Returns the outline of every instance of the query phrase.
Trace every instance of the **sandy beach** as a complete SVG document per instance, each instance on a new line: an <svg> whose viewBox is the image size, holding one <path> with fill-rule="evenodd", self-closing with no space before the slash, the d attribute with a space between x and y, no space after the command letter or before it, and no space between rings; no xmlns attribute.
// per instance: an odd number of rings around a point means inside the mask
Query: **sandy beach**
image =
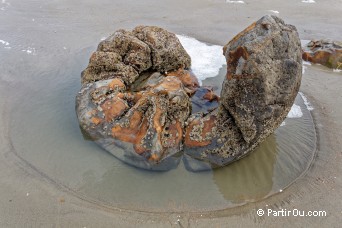
<svg viewBox="0 0 342 228"><path fill-rule="evenodd" d="M321 39L341 40L342 2L338 0L317 0L312 3L305 3L300 0L282 1L265 0L256 2L246 0L242 3L220 0L162 1L111 1L107 0L95 1L77 1L55 0L47 2L39 0L32 1L4 0L0 4L0 47L0 207L0 227L181 227L339 227L342 215L341 197L342 191L342 147L341 143L342 131L342 73L318 65L308 65L303 76L300 91L304 93L314 108L311 112L315 122L317 137L317 149L314 160L307 172L286 189L268 198L242 206L228 209L205 212L170 212L151 213L139 210L130 210L105 205L79 194L64 184L52 178L25 158L16 148L11 128L17 121L19 106L25 106L25 94L32 94L36 97L48 95L51 88L62 88L57 92L71 97L71 103L75 102L73 92L80 88L79 75L82 69L87 65L89 56L100 40L120 28L131 29L140 24L161 26L177 34L193 37L201 41L222 46L245 27L267 14L274 14L282 18L285 22L296 26L301 40ZM275 210L326 211L326 216L257 216L257 209L262 209L266 212L270 209ZM64 77L79 87L70 89L68 85L69 81L61 81L52 75L71 74ZM77 120L73 114L68 123L60 124L62 128L68 125L75 125ZM60 176L68 175L71 169L57 170ZM55 158L51 155L51 162L45 166L52 166ZM78 67L67 70L72 64ZM34 119L22 119L29 122ZM64 102L57 100L61 106ZM29 128L22 132L30 132ZM21 151L25 151L24 144ZM40 159L38 154L36 160Z"/></svg>

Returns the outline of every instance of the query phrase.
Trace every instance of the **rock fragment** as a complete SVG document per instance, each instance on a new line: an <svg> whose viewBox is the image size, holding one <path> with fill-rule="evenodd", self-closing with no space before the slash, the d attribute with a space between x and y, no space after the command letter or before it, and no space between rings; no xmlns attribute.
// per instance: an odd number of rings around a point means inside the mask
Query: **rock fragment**
<svg viewBox="0 0 342 228"><path fill-rule="evenodd" d="M227 74L222 87L219 108L203 117L196 115L189 118L192 120L186 130L185 145L184 152L194 159L208 162L214 167L224 166L244 156L252 150L278 127L285 118L293 103L299 89L302 71L301 48L299 37L294 26L287 25L279 18L275 16L265 16L240 33L224 46L224 52L227 62Z"/></svg>
<svg viewBox="0 0 342 228"><path fill-rule="evenodd" d="M304 48L302 56L303 60L318 64L321 64L330 68L342 69L342 42L326 40L311 40Z"/></svg>

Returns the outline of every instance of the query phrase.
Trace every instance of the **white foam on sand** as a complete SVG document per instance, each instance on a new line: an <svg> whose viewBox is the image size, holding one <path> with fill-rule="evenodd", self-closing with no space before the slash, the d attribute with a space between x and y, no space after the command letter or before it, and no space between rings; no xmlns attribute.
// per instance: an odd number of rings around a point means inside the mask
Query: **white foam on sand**
<svg viewBox="0 0 342 228"><path fill-rule="evenodd" d="M333 72L337 73L342 72L342 70L340 69L333 69Z"/></svg>
<svg viewBox="0 0 342 228"><path fill-rule="evenodd" d="M310 62L306 61L303 60L302 63L302 74L304 74L306 69L307 69L307 66L304 65L312 65Z"/></svg>
<svg viewBox="0 0 342 228"><path fill-rule="evenodd" d="M36 51L35 48L29 47L27 49L23 49L22 51L27 53L28 54L32 55L36 55Z"/></svg>
<svg viewBox="0 0 342 228"><path fill-rule="evenodd" d="M304 103L309 111L312 111L314 109L310 102L309 102L307 98L302 92L298 92L298 93L302 98L304 102Z"/></svg>
<svg viewBox="0 0 342 228"><path fill-rule="evenodd" d="M6 8L10 6L10 3L6 2L6 0L2 0L1 3L2 3L2 7L0 8L1 10L5 10Z"/></svg>
<svg viewBox="0 0 342 228"><path fill-rule="evenodd" d="M303 115L301 108L299 105L293 104L293 107L292 105L291 109L287 115L287 118L301 118ZM280 127L285 126L286 124L286 123L284 120L280 125Z"/></svg>
<svg viewBox="0 0 342 228"><path fill-rule="evenodd" d="M301 108L299 105L293 104L293 107L292 105L291 109L287 115L287 118L301 118L303 115ZM308 100L302 92L298 92L298 93L302 98L307 109L310 111L314 109ZM287 122L283 121L280 126L284 126L287 124L285 123Z"/></svg>
<svg viewBox="0 0 342 228"><path fill-rule="evenodd" d="M217 76L221 67L226 63L225 57L222 54L222 46L216 45L209 45L205 43L199 41L194 38L181 35L177 35L178 38L183 46L190 56L192 64L191 69L198 79L200 84L202 84L202 81L208 78Z"/></svg>
<svg viewBox="0 0 342 228"><path fill-rule="evenodd" d="M240 0L238 1L234 1L226 0L226 3L235 3L244 4L245 2Z"/></svg>
<svg viewBox="0 0 342 228"><path fill-rule="evenodd" d="M9 42L2 40L0 40L0 44L5 47L3 48L6 49L11 49L10 45L9 47L10 43Z"/></svg>
<svg viewBox="0 0 342 228"><path fill-rule="evenodd" d="M302 74L304 74L306 69L308 68L303 64L302 67Z"/></svg>
<svg viewBox="0 0 342 228"><path fill-rule="evenodd" d="M293 106L292 106L290 111L287 115L287 118L300 118L304 115L303 114L299 105L293 104Z"/></svg>
<svg viewBox="0 0 342 228"><path fill-rule="evenodd" d="M312 41L310 40L300 40L301 42L301 46L304 47L310 42Z"/></svg>
<svg viewBox="0 0 342 228"><path fill-rule="evenodd" d="M302 0L303 3L315 3L315 1L313 0Z"/></svg>
<svg viewBox="0 0 342 228"><path fill-rule="evenodd" d="M279 14L279 11L273 10L267 10L270 12L277 14Z"/></svg>
<svg viewBox="0 0 342 228"><path fill-rule="evenodd" d="M10 45L9 44L9 42L2 40L0 40L0 43L6 46Z"/></svg>

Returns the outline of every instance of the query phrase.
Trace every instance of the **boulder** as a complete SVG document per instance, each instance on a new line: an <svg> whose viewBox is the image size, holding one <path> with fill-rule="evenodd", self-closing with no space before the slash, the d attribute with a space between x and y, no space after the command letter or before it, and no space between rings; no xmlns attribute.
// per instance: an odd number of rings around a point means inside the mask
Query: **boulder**
<svg viewBox="0 0 342 228"><path fill-rule="evenodd" d="M284 23L281 19L275 16L265 16L241 32L224 46L223 51L227 61L227 73L222 86L221 97L217 96L210 87L200 87L197 79L190 69L191 61L175 34L154 26L138 26L133 31L119 30L98 45L97 51L92 54L88 66L82 73L82 88L76 98L76 111L82 131L91 139L120 159L140 168L158 170L166 170L176 167L183 154L186 167L190 170L199 170L224 166L243 157L253 150L283 122L293 103L301 83L302 63L300 41L295 27Z"/></svg>
<svg viewBox="0 0 342 228"><path fill-rule="evenodd" d="M254 149L282 123L290 109L299 90L302 72L301 46L299 37L295 27L284 23L281 19L275 16L265 16L247 28L236 36L224 46L223 51L227 61L227 73L223 82L219 108L207 115L194 114L189 117L185 135L184 150L188 157L209 163L213 167L218 167L226 165L241 158Z"/></svg>
<svg viewBox="0 0 342 228"><path fill-rule="evenodd" d="M303 49L303 51L302 56L303 60L318 64L321 64L328 67L333 68L342 69L342 43L337 41L323 40L311 40Z"/></svg>
<svg viewBox="0 0 342 228"><path fill-rule="evenodd" d="M191 111L190 97L186 93L199 84L186 69L190 67L191 60L175 35L161 28L150 26L140 26L131 31L119 30L99 44L97 50L91 55L88 66L82 73L82 88L77 96L76 103L76 111L82 131L89 137L114 155L125 161L141 168L161 170L169 169L176 164L179 159L171 157L182 150L185 123ZM182 72L182 75L166 75L165 71ZM124 154L120 153L119 147L124 149Z"/></svg>

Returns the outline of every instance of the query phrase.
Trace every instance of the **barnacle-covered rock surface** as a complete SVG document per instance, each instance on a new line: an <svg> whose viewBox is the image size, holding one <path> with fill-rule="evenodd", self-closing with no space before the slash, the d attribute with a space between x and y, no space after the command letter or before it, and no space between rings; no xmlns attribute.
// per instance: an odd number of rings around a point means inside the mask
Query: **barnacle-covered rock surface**
<svg viewBox="0 0 342 228"><path fill-rule="evenodd" d="M88 66L82 73L82 87L76 99L76 110L82 132L89 138L123 161L140 168L156 170L168 170L177 166L183 155L186 166L189 170L200 170L224 166L244 156L253 149L277 128L286 116L292 105L300 85L301 75L301 46L295 26L287 25L276 16L265 16L234 37L223 49L227 62L227 74L224 80L220 97L216 95L210 87L201 87L196 77L191 70L191 59L175 35L161 28L153 26L139 26L131 31L119 30L98 45L97 49L91 56Z"/></svg>

